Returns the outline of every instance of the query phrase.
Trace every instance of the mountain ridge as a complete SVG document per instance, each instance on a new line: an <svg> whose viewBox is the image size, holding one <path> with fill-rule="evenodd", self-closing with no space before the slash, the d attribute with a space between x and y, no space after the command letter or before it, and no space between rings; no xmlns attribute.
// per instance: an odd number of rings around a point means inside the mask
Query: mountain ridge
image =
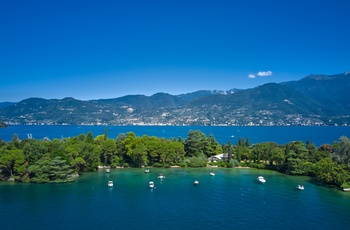
<svg viewBox="0 0 350 230"><path fill-rule="evenodd" d="M140 95L128 95L117 98L80 101L70 97L59 99L29 98L13 104L0 108L0 119L10 124L60 124L107 125L346 125L350 123L348 114L350 113L350 94L348 90L350 86L350 74L345 73L332 75L309 75L299 80L280 83L270 83L247 89L233 89L225 91L215 90L200 90L190 93L175 95L160 92L150 96Z"/></svg>

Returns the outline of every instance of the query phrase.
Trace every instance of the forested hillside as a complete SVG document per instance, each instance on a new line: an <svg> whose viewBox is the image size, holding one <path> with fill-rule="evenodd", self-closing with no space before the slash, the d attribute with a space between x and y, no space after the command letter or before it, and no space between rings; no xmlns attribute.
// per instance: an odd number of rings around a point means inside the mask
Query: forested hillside
<svg viewBox="0 0 350 230"><path fill-rule="evenodd" d="M345 126L350 124L350 77L348 73L328 76L324 75L312 75L297 81L281 83L270 83L249 89L241 90L216 91L204 90L186 94L172 95L165 93L158 93L151 96L137 95L129 95L118 98L83 101L69 97L61 99L53 99L31 98L0 108L0 119L8 124L59 124L82 125L231 125L244 126L248 125L259 126L285 126L338 125Z"/></svg>

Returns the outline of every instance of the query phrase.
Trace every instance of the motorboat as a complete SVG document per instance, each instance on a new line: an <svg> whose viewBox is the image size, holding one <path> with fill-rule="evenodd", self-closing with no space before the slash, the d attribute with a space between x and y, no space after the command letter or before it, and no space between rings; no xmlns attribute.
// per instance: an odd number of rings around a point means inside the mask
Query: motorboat
<svg viewBox="0 0 350 230"><path fill-rule="evenodd" d="M154 182L152 181L149 182L149 187L152 188L154 188Z"/></svg>
<svg viewBox="0 0 350 230"><path fill-rule="evenodd" d="M200 183L197 181L198 180L194 181L194 185L198 185Z"/></svg>
<svg viewBox="0 0 350 230"><path fill-rule="evenodd" d="M162 174L159 174L158 179L164 179L166 177Z"/></svg>
<svg viewBox="0 0 350 230"><path fill-rule="evenodd" d="M297 189L302 190L304 190L304 186L299 184L297 187Z"/></svg>
<svg viewBox="0 0 350 230"><path fill-rule="evenodd" d="M350 192L350 188L343 188L343 191L348 192Z"/></svg>
<svg viewBox="0 0 350 230"><path fill-rule="evenodd" d="M260 176L257 178L260 183L265 183L266 181L264 177Z"/></svg>
<svg viewBox="0 0 350 230"><path fill-rule="evenodd" d="M108 168L106 168L105 172L108 173L110 172L110 169Z"/></svg>
<svg viewBox="0 0 350 230"><path fill-rule="evenodd" d="M210 173L211 176L215 176L215 173L213 172Z"/></svg>
<svg viewBox="0 0 350 230"><path fill-rule="evenodd" d="M113 181L108 181L108 187L113 187Z"/></svg>
<svg viewBox="0 0 350 230"><path fill-rule="evenodd" d="M149 173L151 171L149 169L145 169L145 173Z"/></svg>

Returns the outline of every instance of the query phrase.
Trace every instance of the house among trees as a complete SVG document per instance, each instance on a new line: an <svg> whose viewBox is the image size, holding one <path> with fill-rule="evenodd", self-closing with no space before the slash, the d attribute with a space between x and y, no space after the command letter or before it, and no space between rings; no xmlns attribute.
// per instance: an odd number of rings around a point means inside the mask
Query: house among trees
<svg viewBox="0 0 350 230"><path fill-rule="evenodd" d="M226 153L222 153L224 154L220 154L213 156L212 156L208 158L208 162L218 162L223 160L227 160L228 158L228 154Z"/></svg>

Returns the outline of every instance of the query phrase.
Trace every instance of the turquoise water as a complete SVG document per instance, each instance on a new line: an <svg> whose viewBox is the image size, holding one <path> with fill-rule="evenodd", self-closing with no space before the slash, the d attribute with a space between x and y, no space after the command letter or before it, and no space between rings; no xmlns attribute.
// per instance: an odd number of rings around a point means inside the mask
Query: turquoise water
<svg viewBox="0 0 350 230"><path fill-rule="evenodd" d="M292 177L272 171L251 169L228 169L214 168L215 176L210 176L210 169L185 169L181 168L163 169L151 169L151 173L145 174L143 169L112 169L108 175L103 171L85 174L74 183L60 184L28 184L0 183L0 214L1 218L0 229L155 229L298 229L302 228L313 229L349 229L350 223L350 194L334 189L323 187L312 183L308 177ZM259 184L256 179L261 174L268 181L264 184ZM148 181L154 181L156 188L152 190L148 186ZM108 180L114 180L114 187L109 189L107 185ZM301 191L296 189L297 184L305 185L305 190ZM166 178L162 180L156 178L162 172ZM200 181L198 187L193 184L194 180Z"/></svg>
<svg viewBox="0 0 350 230"><path fill-rule="evenodd" d="M186 138L190 130L200 130L208 136L211 132L220 144L230 142L236 144L239 138L249 138L251 143L258 143L272 141L280 144L284 144L293 141L301 141L305 142L309 140L317 146L325 143L330 144L338 140L340 136L345 136L350 137L350 127L320 126L314 126L268 127L228 126L108 126L108 136L115 139L121 133L133 132L139 136L145 135L169 138L177 138L180 136ZM0 138L6 141L10 141L16 132L20 139L26 139L28 134L32 134L33 138L40 139L47 137L51 139L57 138L77 136L80 134L87 134L90 130L96 136L104 133L106 127L102 126L37 126L31 125L27 126L19 125L0 129Z"/></svg>
<svg viewBox="0 0 350 230"><path fill-rule="evenodd" d="M147 174L141 169L113 169L109 175L104 172L86 173L74 183L60 184L20 184L4 182L0 183L0 229L141 229L149 228L158 229L298 229L302 228L313 229L350 229L350 194L337 190L316 185L310 182L308 177L293 177L270 171L262 171L251 169L224 169L216 168L214 177L209 176L209 169L151 169L151 173ZM140 136L145 135L169 138L181 136L186 139L189 131L199 129L207 135L213 133L219 143L236 143L239 137L248 137L252 143L268 141L272 141L282 144L296 140L304 141L309 140L318 146L324 143L331 143L343 135L350 137L350 127L226 127L122 126L112 126L107 128L109 137L114 138L119 134L131 131ZM47 137L51 139L74 136L92 131L95 136L104 133L105 127L101 126L11 126L5 129L0 129L0 138L9 141L16 132L22 140L30 133L37 139ZM267 180L265 185L258 184L256 178L262 174ZM147 183L151 180L155 182L156 189L150 190ZM297 184L304 184L306 190L300 191L295 189ZM108 180L114 180L114 186L111 190L107 186ZM162 172L167 177L161 181L156 176ZM200 181L198 186L192 185L195 180Z"/></svg>

